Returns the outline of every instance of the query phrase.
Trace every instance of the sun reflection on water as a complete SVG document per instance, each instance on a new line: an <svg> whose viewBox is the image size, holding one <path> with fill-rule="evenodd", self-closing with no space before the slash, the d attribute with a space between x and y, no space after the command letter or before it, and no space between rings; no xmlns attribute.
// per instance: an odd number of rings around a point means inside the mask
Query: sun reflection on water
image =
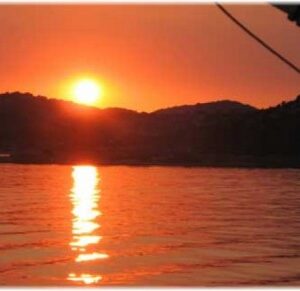
<svg viewBox="0 0 300 291"><path fill-rule="evenodd" d="M101 226L96 219L102 214L99 210L100 191L98 185L100 181L97 168L93 166L73 166L72 175L74 183L70 195L73 206L72 215L73 213L72 230L72 240L70 243L71 250L76 252L75 262L78 263L91 261L108 258L108 255L104 253L92 252L88 252L88 247L93 245L95 246L101 241L102 237L94 232ZM67 278L69 281L80 282L87 284L96 283L102 279L102 277L98 275L93 275L85 273L78 275L74 273L70 273Z"/></svg>
<svg viewBox="0 0 300 291"><path fill-rule="evenodd" d="M78 282L82 282L86 284L91 284L96 283L101 280L102 280L102 278L101 276L97 276L88 274L82 274L78 276L77 277L75 273L70 273L68 279L70 281Z"/></svg>

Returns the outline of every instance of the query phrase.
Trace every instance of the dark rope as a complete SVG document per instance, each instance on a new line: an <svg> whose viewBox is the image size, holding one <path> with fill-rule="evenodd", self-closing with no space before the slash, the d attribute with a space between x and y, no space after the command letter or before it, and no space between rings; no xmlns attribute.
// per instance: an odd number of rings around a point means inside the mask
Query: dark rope
<svg viewBox="0 0 300 291"><path fill-rule="evenodd" d="M299 68L294 64L288 60L275 50L267 44L261 39L253 33L240 22L225 9L221 4L217 3L216 2L217 7L228 17L243 30L254 39L269 51L276 56L282 61L299 74L300 74L300 68Z"/></svg>

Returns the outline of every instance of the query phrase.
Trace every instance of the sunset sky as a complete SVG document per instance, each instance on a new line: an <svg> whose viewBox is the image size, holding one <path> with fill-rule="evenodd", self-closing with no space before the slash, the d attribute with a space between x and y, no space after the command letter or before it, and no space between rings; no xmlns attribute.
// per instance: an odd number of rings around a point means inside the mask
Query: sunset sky
<svg viewBox="0 0 300 291"><path fill-rule="evenodd" d="M279 103L283 100L290 100L300 94L300 76L254 41L221 13L214 4L206 5L142 5L138 6L96 5L0 5L0 34L1 38L0 51L0 92L14 91L29 92L39 95L70 100L74 98L70 89L76 81L87 77L98 81L103 91L102 97L96 105L100 107L122 107L142 111L150 111L169 106L226 99L236 100L259 107L265 107ZM225 5L229 11L254 32L296 64L300 66L300 28L288 20L285 14L269 5Z"/></svg>

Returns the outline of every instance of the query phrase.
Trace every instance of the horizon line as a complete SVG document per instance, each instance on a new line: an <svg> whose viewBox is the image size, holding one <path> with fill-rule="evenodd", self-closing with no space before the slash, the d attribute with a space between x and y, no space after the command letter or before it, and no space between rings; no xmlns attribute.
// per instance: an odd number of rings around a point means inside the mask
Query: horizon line
<svg viewBox="0 0 300 291"><path fill-rule="evenodd" d="M5 92L0 92L0 97L3 95L10 95L14 94L25 95L30 95L35 98L44 98L47 100L53 100L65 102L74 104L85 107L102 110L111 109L120 109L124 110L133 111L137 113L148 113L150 114L158 111L163 110L180 107L189 106L203 105L208 104L222 102L226 101L229 102L235 102L240 104L243 105L251 107L254 109L259 110L263 110L275 107L279 105L284 102L291 102L297 99L300 95L300 94L288 100L283 100L279 103L277 103L273 105L265 107L259 107L252 105L248 103L244 103L237 100L231 99L217 99L213 101L202 102L192 103L188 103L177 105L171 105L166 107L162 107L151 111L148 111L132 109L124 107L113 106L107 107L102 107L91 105L84 104L76 102L72 100L63 99L55 97L50 97L38 94L37 95L30 92L12 91L7 91Z"/></svg>

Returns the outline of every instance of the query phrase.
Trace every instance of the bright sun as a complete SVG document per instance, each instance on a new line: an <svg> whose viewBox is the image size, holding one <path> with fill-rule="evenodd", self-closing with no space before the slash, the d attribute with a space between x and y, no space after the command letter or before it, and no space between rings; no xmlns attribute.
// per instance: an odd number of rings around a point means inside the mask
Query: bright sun
<svg viewBox="0 0 300 291"><path fill-rule="evenodd" d="M92 105L96 103L99 97L100 99L102 92L100 85L94 80L90 79L82 79L77 82L74 87L73 94L74 92L75 101L79 103L90 105Z"/></svg>

